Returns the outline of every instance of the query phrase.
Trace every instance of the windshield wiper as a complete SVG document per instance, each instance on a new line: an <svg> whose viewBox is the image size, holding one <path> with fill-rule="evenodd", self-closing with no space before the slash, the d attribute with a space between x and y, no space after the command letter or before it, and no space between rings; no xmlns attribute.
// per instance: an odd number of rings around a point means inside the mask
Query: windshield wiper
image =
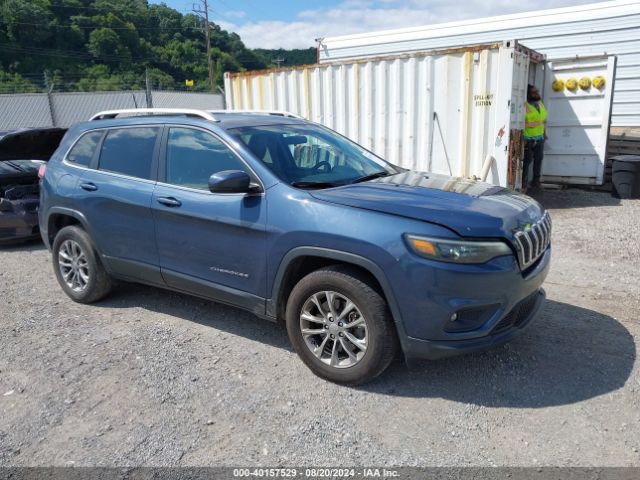
<svg viewBox="0 0 640 480"><path fill-rule="evenodd" d="M367 181L382 177L385 177L391 175L390 173L386 171L381 171L383 172L378 172L358 178L350 182L353 184Z"/></svg>
<svg viewBox="0 0 640 480"><path fill-rule="evenodd" d="M328 182L323 182L301 181L294 181L290 185L297 188L329 188L339 186L339 184Z"/></svg>

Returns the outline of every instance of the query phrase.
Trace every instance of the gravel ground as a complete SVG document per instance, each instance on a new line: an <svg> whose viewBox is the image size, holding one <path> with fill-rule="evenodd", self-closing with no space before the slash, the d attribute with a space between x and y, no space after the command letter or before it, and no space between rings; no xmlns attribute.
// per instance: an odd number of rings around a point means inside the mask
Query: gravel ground
<svg viewBox="0 0 640 480"><path fill-rule="evenodd" d="M546 286L549 300L541 315L517 341L488 352L407 367L399 360L376 382L360 388L340 387L314 377L291 351L284 328L235 309L182 295L136 285L123 286L107 300L89 307L71 302L56 284L49 254L40 243L0 248L0 466L86 466L325 465L531 466L535 465L640 466L640 377L636 359L636 342L640 337L640 201L614 200L608 194L573 190L543 192L539 199L551 209L554 222L554 259Z"/></svg>

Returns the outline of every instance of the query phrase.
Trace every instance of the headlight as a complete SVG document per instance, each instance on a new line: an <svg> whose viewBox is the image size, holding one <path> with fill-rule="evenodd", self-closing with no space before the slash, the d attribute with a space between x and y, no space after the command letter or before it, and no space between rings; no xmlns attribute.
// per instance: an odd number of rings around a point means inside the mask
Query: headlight
<svg viewBox="0 0 640 480"><path fill-rule="evenodd" d="M510 255L514 254L508 245L499 241L468 241L416 236L405 234L405 239L413 252L420 256L430 259L439 261L455 263L478 264L484 263L498 256Z"/></svg>

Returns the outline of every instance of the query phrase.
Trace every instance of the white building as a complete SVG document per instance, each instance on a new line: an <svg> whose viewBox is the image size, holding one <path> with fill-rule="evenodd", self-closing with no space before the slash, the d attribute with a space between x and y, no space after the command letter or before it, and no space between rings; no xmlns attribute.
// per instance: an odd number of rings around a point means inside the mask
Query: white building
<svg viewBox="0 0 640 480"><path fill-rule="evenodd" d="M606 53L617 57L612 117L612 127L640 127L640 0L618 0L575 7L539 11L418 27L326 38L322 41L319 56L321 63L343 60L394 54L516 39L524 45L546 55L549 60Z"/></svg>

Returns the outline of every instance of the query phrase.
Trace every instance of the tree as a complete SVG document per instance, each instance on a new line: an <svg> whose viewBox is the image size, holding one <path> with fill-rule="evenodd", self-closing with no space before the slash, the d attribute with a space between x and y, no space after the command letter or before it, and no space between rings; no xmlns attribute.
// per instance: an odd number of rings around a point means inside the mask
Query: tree
<svg viewBox="0 0 640 480"><path fill-rule="evenodd" d="M182 87L187 78L195 81L194 89L207 90L206 85L208 74L203 19L193 14L184 15L164 4L150 4L145 0L0 0L0 71L4 71L0 84L12 89L23 86L26 91L38 90L38 86L24 79L42 77L44 71L55 84L55 88L74 90L106 90L143 87L145 70L149 70L153 84L168 88ZM223 72L262 69L273 65L274 58L283 57L287 66L299 63L297 51L278 50L276 54L266 50L253 50L246 48L239 35L225 30L215 23L210 23L212 54L215 67L215 81L219 86L223 84Z"/></svg>
<svg viewBox="0 0 640 480"><path fill-rule="evenodd" d="M0 70L0 93L14 93L18 92L25 93L29 93L40 92L40 88L16 73L8 73Z"/></svg>
<svg viewBox="0 0 640 480"><path fill-rule="evenodd" d="M124 44L122 44L118 35L111 28L99 28L91 32L87 46L87 48L92 55L97 59L120 57L126 56L126 57L130 58L130 53Z"/></svg>

